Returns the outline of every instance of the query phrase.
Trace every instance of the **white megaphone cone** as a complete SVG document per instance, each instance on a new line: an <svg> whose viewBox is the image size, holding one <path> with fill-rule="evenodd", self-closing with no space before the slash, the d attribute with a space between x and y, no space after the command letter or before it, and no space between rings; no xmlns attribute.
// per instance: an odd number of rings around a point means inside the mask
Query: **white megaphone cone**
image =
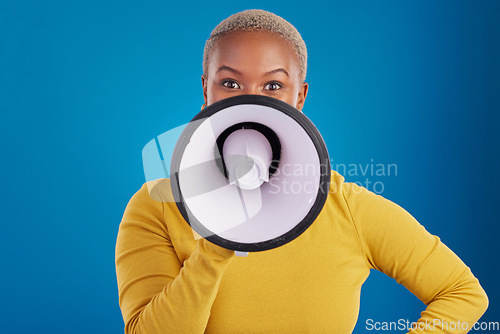
<svg viewBox="0 0 500 334"><path fill-rule="evenodd" d="M173 152L170 173L171 188L179 212L196 233L217 245L240 252L264 251L278 247L296 238L308 228L319 214L329 193L330 175L330 164L327 149L317 129L303 113L283 101L260 95L239 95L215 102L204 109L186 126L179 138Z"/></svg>

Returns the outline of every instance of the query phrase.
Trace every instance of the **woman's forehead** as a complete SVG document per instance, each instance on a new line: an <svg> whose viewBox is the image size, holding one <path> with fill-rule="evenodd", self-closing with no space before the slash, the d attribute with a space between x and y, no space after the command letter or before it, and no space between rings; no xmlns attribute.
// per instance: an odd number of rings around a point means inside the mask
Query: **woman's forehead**
<svg viewBox="0 0 500 334"><path fill-rule="evenodd" d="M253 31L251 32L234 32L219 39L214 47L210 60L209 67L209 72L216 71L222 66L246 68L258 70L270 71L278 67L284 67L289 72L295 72L299 70L298 60L295 52L291 44L283 38L277 35L263 31Z"/></svg>

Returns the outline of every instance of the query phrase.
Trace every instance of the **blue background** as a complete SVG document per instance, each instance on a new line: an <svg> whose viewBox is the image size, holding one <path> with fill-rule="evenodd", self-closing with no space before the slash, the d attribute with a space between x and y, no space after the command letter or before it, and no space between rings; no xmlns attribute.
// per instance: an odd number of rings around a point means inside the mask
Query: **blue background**
<svg viewBox="0 0 500 334"><path fill-rule="evenodd" d="M154 137L191 119L203 103L200 77L203 45L214 25L231 14L244 9L261 8L275 12L297 26L308 46L310 89L304 111L322 132L334 164L398 164L398 175L370 178L384 183L384 196L403 206L432 233L437 235L471 267L490 297L490 306L482 321L500 321L498 196L500 161L500 1L335 1L324 4L312 1L283 2L258 1L239 4L235 2L99 1L0 1L0 49L1 231L0 320L2 333L123 333L123 321L119 310L114 263L114 249L118 226L127 202L144 181L141 148ZM363 332L366 319L378 321L417 320L425 305L389 277L374 271L363 287L357 333ZM364 176L345 176L348 181L364 180Z"/></svg>

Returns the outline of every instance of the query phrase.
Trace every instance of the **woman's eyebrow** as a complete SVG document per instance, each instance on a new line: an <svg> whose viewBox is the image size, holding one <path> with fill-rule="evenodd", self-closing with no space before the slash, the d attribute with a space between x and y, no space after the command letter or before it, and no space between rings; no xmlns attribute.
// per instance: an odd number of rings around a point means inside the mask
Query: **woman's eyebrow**
<svg viewBox="0 0 500 334"><path fill-rule="evenodd" d="M288 76L289 76L288 72L283 68L279 68L275 69L271 71L265 73L266 76L269 75L279 72L282 72Z"/></svg>
<svg viewBox="0 0 500 334"><path fill-rule="evenodd" d="M232 72L236 74L241 74L241 72L235 69L228 66L222 65L224 66L222 66L215 72L218 73L219 71L226 70Z"/></svg>

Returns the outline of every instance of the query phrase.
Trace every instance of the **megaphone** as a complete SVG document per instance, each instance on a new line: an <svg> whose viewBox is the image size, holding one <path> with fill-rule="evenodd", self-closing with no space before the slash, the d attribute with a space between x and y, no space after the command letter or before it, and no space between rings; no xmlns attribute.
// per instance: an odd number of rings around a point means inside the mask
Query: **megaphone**
<svg viewBox="0 0 500 334"><path fill-rule="evenodd" d="M252 252L268 250L281 246L295 239L311 225L322 209L328 195L331 171L327 148L318 130L304 114L285 102L269 97L257 95L241 95L222 100L212 104L197 114L181 133L173 151L170 168L170 181L172 193L180 213L193 230L209 241L222 247L241 252Z"/></svg>

